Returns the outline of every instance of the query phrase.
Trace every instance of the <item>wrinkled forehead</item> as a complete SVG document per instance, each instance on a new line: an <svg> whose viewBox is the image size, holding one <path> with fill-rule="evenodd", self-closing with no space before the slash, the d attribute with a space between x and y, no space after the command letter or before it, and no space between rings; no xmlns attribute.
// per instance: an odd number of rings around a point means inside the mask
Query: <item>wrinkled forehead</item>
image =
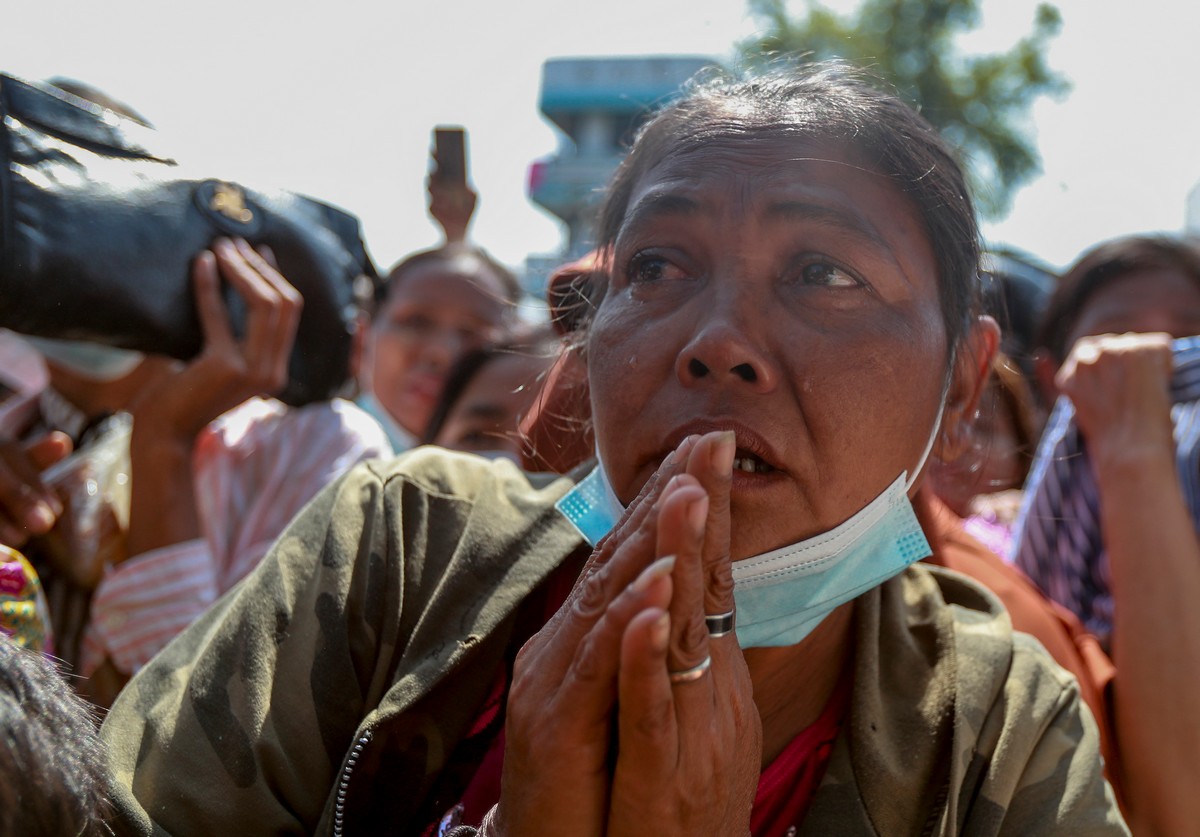
<svg viewBox="0 0 1200 837"><path fill-rule="evenodd" d="M667 144L647 161L643 178L660 171L713 166L747 172L761 171L765 176L798 162L817 160L835 161L864 170L875 171L872 156L856 141L837 136L825 136L800 126L784 125L772 125L745 130L717 130L681 137Z"/></svg>
<svg viewBox="0 0 1200 837"><path fill-rule="evenodd" d="M665 154L634 182L617 237L660 215L721 214L760 215L824 220L841 224L851 219L874 239L929 243L919 209L894 181L869 165L856 149L838 141L773 133L748 135L720 136L685 144Z"/></svg>

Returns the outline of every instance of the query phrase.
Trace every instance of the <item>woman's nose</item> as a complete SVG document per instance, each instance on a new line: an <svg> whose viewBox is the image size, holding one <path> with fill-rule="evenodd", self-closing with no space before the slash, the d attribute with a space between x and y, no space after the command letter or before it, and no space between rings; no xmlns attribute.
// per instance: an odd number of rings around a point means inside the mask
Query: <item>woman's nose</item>
<svg viewBox="0 0 1200 837"><path fill-rule="evenodd" d="M746 328L725 319L707 323L689 342L677 358L676 375L685 386L701 386L717 384L729 384L747 388L751 391L765 393L774 389L779 379L778 365L768 350Z"/></svg>

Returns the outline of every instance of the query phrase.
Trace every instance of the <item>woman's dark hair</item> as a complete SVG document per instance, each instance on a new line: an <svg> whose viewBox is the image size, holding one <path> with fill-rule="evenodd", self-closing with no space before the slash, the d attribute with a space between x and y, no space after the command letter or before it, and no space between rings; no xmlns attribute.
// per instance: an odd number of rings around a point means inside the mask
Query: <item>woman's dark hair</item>
<svg viewBox="0 0 1200 837"><path fill-rule="evenodd" d="M97 734L97 722L90 707L72 692L61 674L49 660L22 647L0 633L0 837L20 835L104 835L112 833L104 821L106 812L104 752Z"/></svg>
<svg viewBox="0 0 1200 837"><path fill-rule="evenodd" d="M1046 306L1037 334L1036 345L1049 351L1056 363L1062 364L1071 347L1067 344L1086 306L1095 295L1115 281L1135 272L1160 269L1177 270L1200 283L1200 240L1165 235L1133 235L1106 241L1085 252L1061 277Z"/></svg>
<svg viewBox="0 0 1200 837"><path fill-rule="evenodd" d="M521 298L523 291L515 275L481 247L468 244L452 244L413 253L394 265L383 280L374 285L371 318L384 308L389 296L408 274L418 267L441 262L453 262L460 259L472 260L498 279L505 299L515 306Z"/></svg>
<svg viewBox="0 0 1200 837"><path fill-rule="evenodd" d="M855 162L892 181L911 201L921 216L938 264L941 303L949 345L953 346L965 335L971 315L978 309L980 248L977 223L963 173L949 147L930 124L903 101L843 62L824 62L743 78L720 75L692 80L680 98L657 113L641 128L631 151L614 176L599 221L599 248L614 245L635 187L647 172L668 159L689 153L715 141L787 139L810 145L831 142L846 145L855 155ZM601 287L590 302L594 308L604 293Z"/></svg>

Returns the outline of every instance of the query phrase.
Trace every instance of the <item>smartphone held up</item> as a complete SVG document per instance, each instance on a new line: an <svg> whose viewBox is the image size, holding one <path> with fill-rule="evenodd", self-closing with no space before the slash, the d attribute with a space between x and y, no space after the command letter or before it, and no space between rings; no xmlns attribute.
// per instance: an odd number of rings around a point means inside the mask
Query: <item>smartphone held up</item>
<svg viewBox="0 0 1200 837"><path fill-rule="evenodd" d="M432 178L448 186L467 186L466 132L464 128L459 126L439 126L434 129L434 168L431 174Z"/></svg>
<svg viewBox="0 0 1200 837"><path fill-rule="evenodd" d="M429 213L442 229L447 243L463 242L466 238L466 233L476 207L477 195L468 183L466 137L466 129L460 126L436 126L433 130L432 164L428 181L429 199Z"/></svg>

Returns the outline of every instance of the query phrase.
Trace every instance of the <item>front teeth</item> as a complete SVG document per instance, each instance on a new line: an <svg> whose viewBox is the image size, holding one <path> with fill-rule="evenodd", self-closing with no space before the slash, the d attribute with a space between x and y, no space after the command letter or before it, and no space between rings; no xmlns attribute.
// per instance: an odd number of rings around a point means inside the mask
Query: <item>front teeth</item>
<svg viewBox="0 0 1200 837"><path fill-rule="evenodd" d="M734 469L750 473L765 473L771 469L770 466L751 457L735 458L733 465Z"/></svg>

